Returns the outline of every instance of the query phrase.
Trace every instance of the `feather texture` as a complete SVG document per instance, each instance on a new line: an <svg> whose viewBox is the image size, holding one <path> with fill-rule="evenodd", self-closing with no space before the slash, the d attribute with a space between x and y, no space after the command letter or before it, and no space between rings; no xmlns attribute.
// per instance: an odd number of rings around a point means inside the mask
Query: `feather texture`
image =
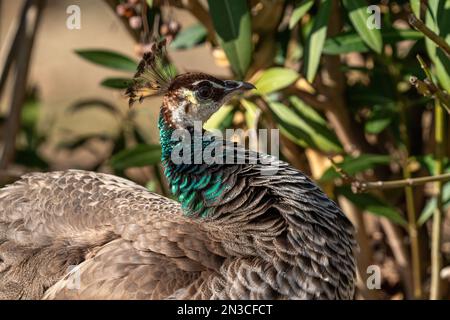
<svg viewBox="0 0 450 320"><path fill-rule="evenodd" d="M326 196L313 181L299 171L269 155L247 150L234 143L218 139L212 139L206 134L202 143L197 143L203 150L195 150L194 141L192 147L192 157L208 148L213 150L224 159L212 164L174 164L169 156L175 143L163 146L163 158L169 183L181 203L185 215L192 217L201 217L204 221L212 221L220 226L220 237L226 232L230 232L222 246L237 255L254 255L266 263L266 270L271 267L276 275L278 283L274 280L270 297L345 299L350 299L353 295L355 275L355 264L354 251L356 247L353 227L337 205ZM162 125L162 141L171 129ZM252 297L252 287L248 287L245 297ZM280 278L282 274L286 283Z"/></svg>
<svg viewBox="0 0 450 320"><path fill-rule="evenodd" d="M218 139L210 141L204 147L214 144L225 153L233 154L235 164L174 165L165 157L166 175L181 204L148 191L144 188L124 179L104 174L74 170L63 172L28 174L15 183L0 190L0 298L7 299L276 299L351 299L354 293L355 277L355 244L353 227L338 207L306 176L286 163L267 155L250 151ZM169 142L163 149L163 156L168 154Z"/></svg>
<svg viewBox="0 0 450 320"><path fill-rule="evenodd" d="M142 100L149 96L157 94L165 94L176 75L176 73L173 67L169 62L167 58L166 45L166 39L158 42L153 42L150 51L145 53L142 60L139 64L131 86L127 89L126 94L129 98L129 103L130 107L137 101L142 102Z"/></svg>
<svg viewBox="0 0 450 320"><path fill-rule="evenodd" d="M353 251L355 245L350 224L337 207L320 192L309 179L283 163L279 178L264 178L254 173L257 167L238 175L235 187L227 192L224 203L211 204L216 216L198 220L184 216L178 203L155 194L126 180L105 174L77 171L30 174L0 191L0 256L2 260L0 271L0 298L47 299L149 299L153 298L220 299L265 298L288 299L349 299L353 296L355 265ZM276 183L288 177L291 182L283 186ZM285 197L287 190L291 197Z"/></svg>
<svg viewBox="0 0 450 320"><path fill-rule="evenodd" d="M185 155L192 160L200 153L203 160L199 162L175 163L171 153L181 142L172 139L172 134L178 127L190 126L191 122L179 118L191 116L193 107L186 108L185 94L198 101L195 106L198 118L207 117L224 101L223 95L240 87L239 83L227 82L231 87L210 76L198 73L175 77L165 66L164 43L158 43L139 65L134 84L128 91L130 104L145 97L149 92L165 93L159 123L162 157L167 179L179 202L168 199L124 179L105 174L73 170L61 172L27 174L18 181L0 190L0 299L349 299L353 298L356 273L354 228L337 205L325 195L315 183L301 172L272 156L248 150L200 131L201 141L194 141ZM195 83L206 79L221 87L213 105L202 100ZM181 109L185 113L177 113L177 127L173 124L171 112ZM207 149L215 161L203 161ZM187 127L186 132L195 134L194 128Z"/></svg>

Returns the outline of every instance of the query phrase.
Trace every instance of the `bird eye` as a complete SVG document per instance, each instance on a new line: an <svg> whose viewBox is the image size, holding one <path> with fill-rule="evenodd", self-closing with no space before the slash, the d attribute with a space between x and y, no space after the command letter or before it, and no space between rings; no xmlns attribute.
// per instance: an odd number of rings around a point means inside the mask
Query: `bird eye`
<svg viewBox="0 0 450 320"><path fill-rule="evenodd" d="M213 91L211 86L209 85L201 85L197 90L197 96L202 99L207 99L210 97L211 97Z"/></svg>

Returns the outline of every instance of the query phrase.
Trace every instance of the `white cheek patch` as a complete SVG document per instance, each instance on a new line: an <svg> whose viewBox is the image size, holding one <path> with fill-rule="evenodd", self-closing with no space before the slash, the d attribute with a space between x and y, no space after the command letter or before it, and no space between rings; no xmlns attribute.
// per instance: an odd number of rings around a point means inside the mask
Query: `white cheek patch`
<svg viewBox="0 0 450 320"><path fill-rule="evenodd" d="M189 101L184 101L172 111L172 122L179 125L183 126L183 127L190 123L192 123L192 117L191 113L193 112L194 112L193 104ZM187 113L188 108L190 108L190 113Z"/></svg>
<svg viewBox="0 0 450 320"><path fill-rule="evenodd" d="M185 88L181 88L179 94L184 97L184 98L179 105L174 107L171 111L171 119L173 123L177 126L185 128L186 127L193 126L196 121L205 122L209 119L212 114L216 112L223 103L229 97L225 97L219 101L214 101L210 100L204 101L199 101L196 96L195 93ZM197 82L193 84L200 82L207 81L217 88L224 89L221 86L211 81L206 80L202 80Z"/></svg>
<svg viewBox="0 0 450 320"><path fill-rule="evenodd" d="M197 104L193 104L188 101L184 101L183 103L176 108L172 110L172 122L180 127L184 127L193 126L196 121L205 122L217 110L220 105L216 103L203 104L200 106Z"/></svg>
<svg viewBox="0 0 450 320"><path fill-rule="evenodd" d="M191 103L191 104L196 105L198 104L198 101L195 95L192 91L186 89L182 89L181 93L185 98L185 99Z"/></svg>

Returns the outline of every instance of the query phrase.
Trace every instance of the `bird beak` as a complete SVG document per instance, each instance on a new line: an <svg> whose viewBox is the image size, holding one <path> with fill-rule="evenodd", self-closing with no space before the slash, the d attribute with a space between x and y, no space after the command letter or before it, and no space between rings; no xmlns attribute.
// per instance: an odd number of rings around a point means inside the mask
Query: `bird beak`
<svg viewBox="0 0 450 320"><path fill-rule="evenodd" d="M254 89L256 89L256 87L252 84L247 82L239 81L228 80L226 81L225 82L226 87L225 91L227 95L233 93L237 93Z"/></svg>
<svg viewBox="0 0 450 320"><path fill-rule="evenodd" d="M239 87L238 88L243 91L252 90L252 89L256 89L256 87L252 84L248 82L246 82L238 81L239 85Z"/></svg>

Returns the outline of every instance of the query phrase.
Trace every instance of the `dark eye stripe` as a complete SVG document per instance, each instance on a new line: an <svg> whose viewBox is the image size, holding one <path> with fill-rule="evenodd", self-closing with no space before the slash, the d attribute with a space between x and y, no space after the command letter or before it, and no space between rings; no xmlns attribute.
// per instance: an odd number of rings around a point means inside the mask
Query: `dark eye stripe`
<svg viewBox="0 0 450 320"><path fill-rule="evenodd" d="M216 78L214 82L220 86L223 87L225 87L225 82L221 80L217 79Z"/></svg>
<svg viewBox="0 0 450 320"><path fill-rule="evenodd" d="M199 83L195 86L200 87L211 87L212 85L210 81L203 81Z"/></svg>
<svg viewBox="0 0 450 320"><path fill-rule="evenodd" d="M228 88L236 88L238 85L239 84L235 81L228 81L228 80L224 82L224 85Z"/></svg>

